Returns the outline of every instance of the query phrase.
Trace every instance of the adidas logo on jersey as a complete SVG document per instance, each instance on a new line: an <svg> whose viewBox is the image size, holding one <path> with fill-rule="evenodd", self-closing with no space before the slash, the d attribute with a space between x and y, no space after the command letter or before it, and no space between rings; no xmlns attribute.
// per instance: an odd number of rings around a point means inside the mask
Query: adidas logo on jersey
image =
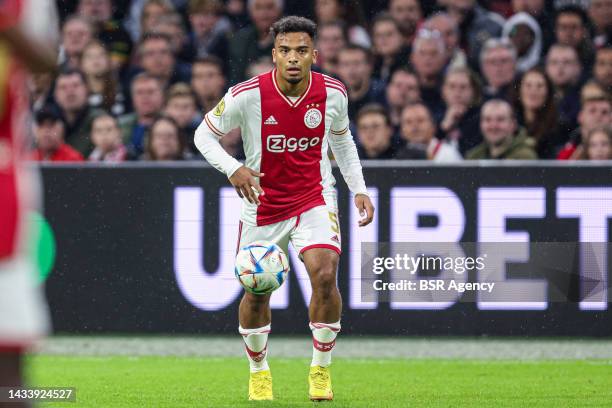
<svg viewBox="0 0 612 408"><path fill-rule="evenodd" d="M271 115L265 120L264 124L267 125L277 125L278 123L274 117L275 116Z"/></svg>

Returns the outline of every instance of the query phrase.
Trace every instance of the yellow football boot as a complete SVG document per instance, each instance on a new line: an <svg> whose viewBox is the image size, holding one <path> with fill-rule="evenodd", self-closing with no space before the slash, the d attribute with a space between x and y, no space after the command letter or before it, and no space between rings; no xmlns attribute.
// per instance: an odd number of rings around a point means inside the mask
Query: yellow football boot
<svg viewBox="0 0 612 408"><path fill-rule="evenodd" d="M318 366L311 366L310 369L308 381L309 385L309 397L311 401L333 400L333 395L329 368Z"/></svg>
<svg viewBox="0 0 612 408"><path fill-rule="evenodd" d="M264 371L254 372L250 373L249 384L249 400L273 400L272 382L272 378L270 370L266 370Z"/></svg>

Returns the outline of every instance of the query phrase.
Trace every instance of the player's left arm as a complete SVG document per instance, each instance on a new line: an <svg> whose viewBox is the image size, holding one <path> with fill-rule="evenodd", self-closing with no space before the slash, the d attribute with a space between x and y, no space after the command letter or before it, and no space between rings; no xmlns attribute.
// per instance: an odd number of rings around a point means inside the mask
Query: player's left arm
<svg viewBox="0 0 612 408"><path fill-rule="evenodd" d="M364 179L361 165L354 140L349 128L348 109L348 100L346 96L342 95L337 95L343 99L340 102L341 109L339 114L332 123L329 136L329 144L331 148L342 174L349 188L355 195L355 204L362 218L359 222L360 226L368 225L373 220L374 212L374 208L368 194Z"/></svg>

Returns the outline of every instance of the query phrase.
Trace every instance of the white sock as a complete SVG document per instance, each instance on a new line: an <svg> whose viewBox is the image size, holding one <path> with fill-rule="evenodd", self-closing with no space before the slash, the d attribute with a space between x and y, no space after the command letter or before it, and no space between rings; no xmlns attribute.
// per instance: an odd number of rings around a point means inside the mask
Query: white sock
<svg viewBox="0 0 612 408"><path fill-rule="evenodd" d="M312 332L313 340L313 356L311 366L315 366L328 367L331 363L331 353L335 345L335 340L340 329L341 328L340 321L333 323L315 323L311 322L309 325Z"/></svg>
<svg viewBox="0 0 612 408"><path fill-rule="evenodd" d="M269 367L267 361L267 346L268 334L271 330L271 325L269 324L259 328L245 329L239 326L239 333L243 336L247 357L249 361L251 372L255 372L269 370Z"/></svg>

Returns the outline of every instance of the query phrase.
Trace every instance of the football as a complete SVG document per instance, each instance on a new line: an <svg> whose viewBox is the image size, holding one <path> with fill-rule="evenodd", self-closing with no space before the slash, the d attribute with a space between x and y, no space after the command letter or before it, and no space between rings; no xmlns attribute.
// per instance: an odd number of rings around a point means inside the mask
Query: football
<svg viewBox="0 0 612 408"><path fill-rule="evenodd" d="M289 268L289 263L286 255L282 249L277 245L271 242L263 241L257 241L241 248L236 257L235 270L235 274L237 278L246 291L258 295L268 294L279 288L286 279Z"/></svg>

